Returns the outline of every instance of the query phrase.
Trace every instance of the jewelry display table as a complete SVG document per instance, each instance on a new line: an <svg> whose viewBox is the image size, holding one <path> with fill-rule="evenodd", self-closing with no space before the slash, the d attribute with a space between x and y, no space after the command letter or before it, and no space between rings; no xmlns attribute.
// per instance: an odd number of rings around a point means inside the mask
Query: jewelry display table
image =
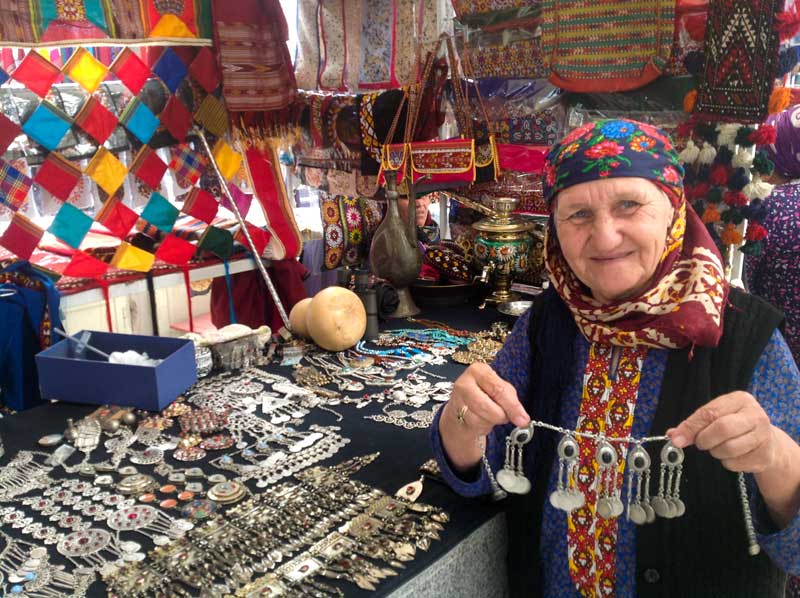
<svg viewBox="0 0 800 598"><path fill-rule="evenodd" d="M347 596L392 596L396 598L415 596L505 596L505 520L498 507L459 497L441 483L426 478L419 501L443 510L450 516L438 540L431 541L428 550L417 550L414 559L404 563L398 574L382 580L372 592L349 583L322 578L326 584L339 588ZM407 429L365 417L381 414L381 406L374 402L360 408L351 402L338 405L327 410L310 408L298 429L317 425L322 429L340 428L335 433L348 440L333 456L311 465L335 465L351 458L379 452L378 458L351 476L391 495L399 489L420 478L419 467L431 457L427 427ZM0 434L5 446L5 454L0 460L3 470L19 450L52 452L53 448L40 447L36 440L49 434L63 433L69 419L77 421L91 412L93 408L59 403L47 405L0 419ZM499 318L496 313L465 307L426 313L420 316L446 323L456 329L483 330ZM199 467L206 477L198 479L205 489L194 494L200 499L211 485L206 476L223 473L230 477L232 473L214 465L223 453L209 451L205 458L189 463L175 459L172 452L164 451L163 462L177 469ZM453 381L465 367L448 360L444 365L427 365L423 369L436 377L430 382ZM180 504L174 505L160 494L154 490L156 504L170 517L180 517ZM265 374L292 378L292 368L273 364L259 368ZM97 463L110 458L101 441L99 447L90 455L89 463ZM72 566L52 545L47 547L51 563ZM107 591L103 583L97 580L89 589L87 596L106 596ZM0 509L18 504L21 498L40 495L41 490L34 490L11 501L0 502ZM8 524L2 530L12 537L36 543ZM271 484L256 485L251 478L246 484L255 497ZM414 326L403 319L389 323L391 328L409 328ZM48 474L57 481L67 475L60 466ZM140 473L152 473L153 465L136 465ZM81 462L79 452L67 461L71 467ZM123 476L111 471L113 482L117 485ZM151 549L153 544L142 540L143 550ZM113 404L114 389L109 387L109 403ZM81 478L91 484L93 477L89 475ZM124 460L118 465L127 467L132 462ZM93 526L104 529L105 521ZM68 477L79 478L77 472ZM167 482L158 477L160 485ZM280 481L292 481L291 476Z"/></svg>

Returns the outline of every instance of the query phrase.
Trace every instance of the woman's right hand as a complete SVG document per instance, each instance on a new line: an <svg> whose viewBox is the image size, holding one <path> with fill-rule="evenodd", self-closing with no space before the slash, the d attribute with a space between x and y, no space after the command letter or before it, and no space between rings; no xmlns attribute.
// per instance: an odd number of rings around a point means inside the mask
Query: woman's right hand
<svg viewBox="0 0 800 598"><path fill-rule="evenodd" d="M452 464L459 470L466 470L474 466L481 459L482 449L479 443L495 426L511 423L516 426L525 426L531 420L520 402L513 386L504 380L487 364L476 363L469 366L455 382L450 398L444 408L439 421L440 434L444 448Z"/></svg>

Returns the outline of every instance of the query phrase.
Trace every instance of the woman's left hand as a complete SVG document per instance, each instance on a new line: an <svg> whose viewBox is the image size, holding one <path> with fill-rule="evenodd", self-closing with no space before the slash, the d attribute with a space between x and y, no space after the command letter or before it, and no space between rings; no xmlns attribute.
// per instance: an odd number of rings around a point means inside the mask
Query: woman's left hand
<svg viewBox="0 0 800 598"><path fill-rule="evenodd" d="M720 460L723 466L731 471L752 473L766 505L775 523L781 528L786 527L797 515L800 510L800 446L785 432L772 424L769 417L753 395L741 390L718 397L697 410L677 427L666 432L676 447L683 448L693 444Z"/></svg>
<svg viewBox="0 0 800 598"><path fill-rule="evenodd" d="M775 466L779 451L779 442L775 427L771 423L769 417L755 398L747 392L736 391L718 397L697 410L677 427L667 432L674 445L681 448L694 444L698 449L707 451L721 462L725 468L736 472L761 473Z"/></svg>

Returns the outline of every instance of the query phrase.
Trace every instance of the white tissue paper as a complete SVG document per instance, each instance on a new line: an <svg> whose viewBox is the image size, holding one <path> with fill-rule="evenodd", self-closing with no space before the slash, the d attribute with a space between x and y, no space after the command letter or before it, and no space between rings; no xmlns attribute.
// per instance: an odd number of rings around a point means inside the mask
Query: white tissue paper
<svg viewBox="0 0 800 598"><path fill-rule="evenodd" d="M109 363L129 365L148 366L153 367L158 365L163 361L160 359L152 359L145 353L141 354L132 350L121 352L112 352L109 356Z"/></svg>

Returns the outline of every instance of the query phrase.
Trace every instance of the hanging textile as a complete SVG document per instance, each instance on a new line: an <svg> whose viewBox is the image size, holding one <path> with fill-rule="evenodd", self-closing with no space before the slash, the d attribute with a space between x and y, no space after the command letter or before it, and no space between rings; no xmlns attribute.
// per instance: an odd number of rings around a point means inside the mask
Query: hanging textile
<svg viewBox="0 0 800 598"><path fill-rule="evenodd" d="M345 78L347 65L347 42L346 27L347 19L345 7L345 0L327 0L320 2L318 11L319 19L320 45L319 89L326 91L345 91L347 87Z"/></svg>

